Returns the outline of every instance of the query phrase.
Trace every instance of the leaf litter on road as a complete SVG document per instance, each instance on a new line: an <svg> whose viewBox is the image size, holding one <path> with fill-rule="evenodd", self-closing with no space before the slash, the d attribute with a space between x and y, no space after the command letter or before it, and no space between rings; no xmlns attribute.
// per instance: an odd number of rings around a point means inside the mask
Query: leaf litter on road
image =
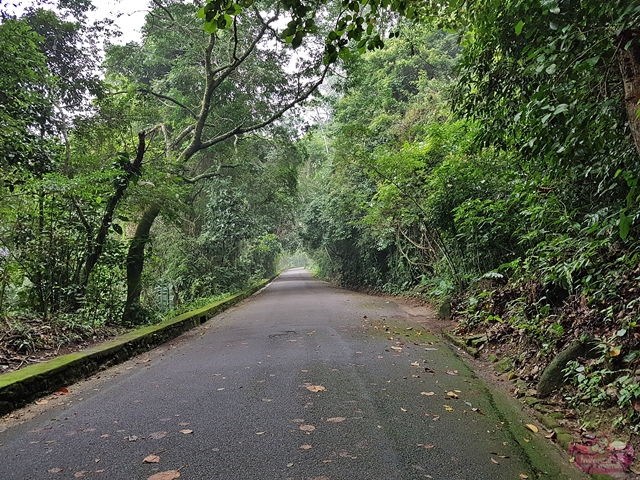
<svg viewBox="0 0 640 480"><path fill-rule="evenodd" d="M143 463L158 463L160 462L160 458L158 455L152 454L147 456L143 459Z"/></svg>
<svg viewBox="0 0 640 480"><path fill-rule="evenodd" d="M344 417L331 417L333 418L329 418L325 421L332 423L339 423L344 421L347 419Z"/></svg>
<svg viewBox="0 0 640 480"><path fill-rule="evenodd" d="M322 391L326 391L326 389L324 386L320 385L305 384L306 389L314 393L320 392Z"/></svg>
<svg viewBox="0 0 640 480"><path fill-rule="evenodd" d="M157 473L147 478L149 479L146 480L174 480L180 477L180 472L176 470L169 470L171 471L166 471Z"/></svg>
<svg viewBox="0 0 640 480"><path fill-rule="evenodd" d="M312 432L316 429L315 426L306 424L299 426L300 431L308 432L308 433Z"/></svg>

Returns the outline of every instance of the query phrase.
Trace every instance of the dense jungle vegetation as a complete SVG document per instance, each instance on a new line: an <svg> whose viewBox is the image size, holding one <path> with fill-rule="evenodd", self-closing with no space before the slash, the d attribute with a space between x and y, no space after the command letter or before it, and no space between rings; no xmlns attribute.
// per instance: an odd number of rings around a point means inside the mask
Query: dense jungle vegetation
<svg viewBox="0 0 640 480"><path fill-rule="evenodd" d="M297 0L251 2L151 0L140 41L120 45L112 20L92 21L90 0L62 0L53 4L37 1L17 10L3 10L0 34L0 367L9 368L37 351L98 338L225 296L286 266L311 265L319 275L344 286L417 296L451 309L460 333L486 332L488 342L511 345L520 377L534 384L551 356L575 340L590 338L596 353L570 362L566 370L573 385L564 398L571 403L620 407L617 423L635 428L640 410L640 389L637 370L640 359L640 244L638 238L640 154L640 1L580 0L447 1L375 0L307 3Z"/></svg>

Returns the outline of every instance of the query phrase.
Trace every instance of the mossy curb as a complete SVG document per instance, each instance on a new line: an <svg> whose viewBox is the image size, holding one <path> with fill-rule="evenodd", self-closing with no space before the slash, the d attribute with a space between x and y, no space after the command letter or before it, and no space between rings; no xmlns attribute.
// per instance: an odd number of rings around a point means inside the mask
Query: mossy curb
<svg viewBox="0 0 640 480"><path fill-rule="evenodd" d="M130 358L156 347L203 323L213 316L225 310L258 291L276 277L261 281L234 295L196 310L188 312L155 325L147 326L117 337L102 344L83 351L61 356L46 362L29 366L0 376L0 415L8 413L27 404L36 399L80 379L86 378L100 370L125 361Z"/></svg>
<svg viewBox="0 0 640 480"><path fill-rule="evenodd" d="M455 346L467 352L467 353L475 358L477 358L479 354L479 350L478 349L467 344L464 338L460 338L449 332L443 331L442 336Z"/></svg>

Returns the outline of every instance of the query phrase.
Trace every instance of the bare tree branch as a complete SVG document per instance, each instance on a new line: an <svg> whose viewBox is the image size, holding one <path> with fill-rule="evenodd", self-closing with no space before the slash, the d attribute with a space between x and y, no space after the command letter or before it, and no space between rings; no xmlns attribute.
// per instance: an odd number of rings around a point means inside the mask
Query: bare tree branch
<svg viewBox="0 0 640 480"><path fill-rule="evenodd" d="M171 97L161 94L152 91L152 90L144 88L138 88L137 91L144 94L149 94L158 98L166 100L173 103L187 111L190 115L197 119L198 117L194 111L190 108L179 101Z"/></svg>

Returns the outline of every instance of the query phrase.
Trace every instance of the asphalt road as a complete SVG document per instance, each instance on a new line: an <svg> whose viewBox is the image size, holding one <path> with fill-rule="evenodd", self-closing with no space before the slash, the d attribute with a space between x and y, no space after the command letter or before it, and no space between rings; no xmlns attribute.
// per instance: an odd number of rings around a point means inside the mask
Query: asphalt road
<svg viewBox="0 0 640 480"><path fill-rule="evenodd" d="M69 395L47 397L47 405L35 405L0 422L0 480L81 479L144 480L160 472L179 471L181 479L293 479L297 480L378 479L504 479L539 478L527 455L514 437L509 418L499 411L487 389L443 342L404 318L404 312L385 299L330 288L301 269L288 270L263 291L177 340L80 384L69 386ZM159 463L142 463L150 454L159 457Z"/></svg>

